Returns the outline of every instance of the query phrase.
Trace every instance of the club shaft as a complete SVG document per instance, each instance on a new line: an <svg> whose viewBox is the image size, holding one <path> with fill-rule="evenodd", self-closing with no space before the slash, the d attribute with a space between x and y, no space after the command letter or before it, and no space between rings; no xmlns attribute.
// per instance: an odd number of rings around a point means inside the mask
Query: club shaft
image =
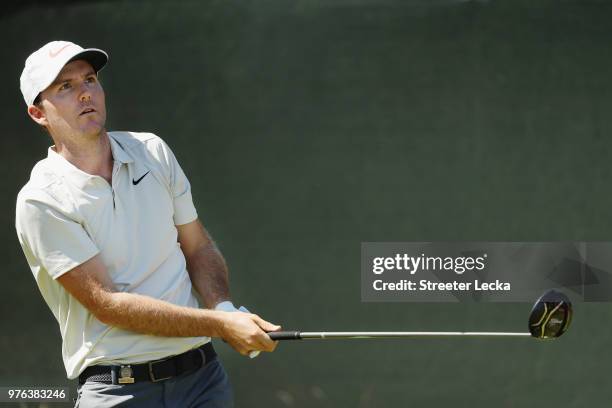
<svg viewBox="0 0 612 408"><path fill-rule="evenodd" d="M268 333L273 340L303 340L326 339L360 339L383 338L407 338L430 337L453 337L457 336L476 337L531 337L531 334L527 332L299 332L296 331L292 332L276 332Z"/></svg>

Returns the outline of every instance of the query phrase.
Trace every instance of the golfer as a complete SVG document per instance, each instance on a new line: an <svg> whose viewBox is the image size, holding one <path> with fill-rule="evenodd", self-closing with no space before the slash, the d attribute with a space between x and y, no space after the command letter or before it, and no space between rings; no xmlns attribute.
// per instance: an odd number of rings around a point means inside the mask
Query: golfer
<svg viewBox="0 0 612 408"><path fill-rule="evenodd" d="M233 396L227 376L211 344L211 337L221 338L243 355L261 351L273 352L276 343L265 333L281 329L253 314L237 311L231 302L225 260L198 218L192 199L189 182L171 150L163 140L151 133L106 132L105 94L96 74L107 64L108 54L100 49L85 49L71 42L52 41L27 57L19 84L31 119L44 128L53 140L47 156L33 167L29 181L18 194L16 208L16 227L18 238L41 293L58 322L62 338L62 354L68 378L79 379L77 407L162 407L233 407Z"/></svg>

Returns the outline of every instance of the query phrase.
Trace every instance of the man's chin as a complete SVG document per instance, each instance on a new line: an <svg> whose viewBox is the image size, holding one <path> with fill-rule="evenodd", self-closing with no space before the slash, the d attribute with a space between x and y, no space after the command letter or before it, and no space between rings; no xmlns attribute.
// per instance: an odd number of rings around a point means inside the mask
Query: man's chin
<svg viewBox="0 0 612 408"><path fill-rule="evenodd" d="M94 113L89 114L82 117L80 123L76 123L81 129L82 133L90 134L94 134L98 133L104 129L105 124L105 120L101 116L94 112Z"/></svg>
<svg viewBox="0 0 612 408"><path fill-rule="evenodd" d="M82 129L81 133L84 138L93 139L91 138L96 138L106 133L106 130L104 126L86 126L88 127Z"/></svg>

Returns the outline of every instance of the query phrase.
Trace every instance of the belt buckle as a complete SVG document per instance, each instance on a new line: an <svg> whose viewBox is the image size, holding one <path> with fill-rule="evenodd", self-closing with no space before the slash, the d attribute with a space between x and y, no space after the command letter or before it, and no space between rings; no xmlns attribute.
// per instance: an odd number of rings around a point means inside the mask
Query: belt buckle
<svg viewBox="0 0 612 408"><path fill-rule="evenodd" d="M119 384L131 384L135 382L135 380L133 376L133 371L130 365L121 365L119 372L120 376L118 380L117 380Z"/></svg>
<svg viewBox="0 0 612 408"><path fill-rule="evenodd" d="M153 382L157 382L165 380L172 378L172 376L170 376L162 378L155 378L155 376L153 370L153 365L159 363L166 361L168 360L166 359L162 359L164 360L159 360L151 362L148 363L149 376L151 381Z"/></svg>

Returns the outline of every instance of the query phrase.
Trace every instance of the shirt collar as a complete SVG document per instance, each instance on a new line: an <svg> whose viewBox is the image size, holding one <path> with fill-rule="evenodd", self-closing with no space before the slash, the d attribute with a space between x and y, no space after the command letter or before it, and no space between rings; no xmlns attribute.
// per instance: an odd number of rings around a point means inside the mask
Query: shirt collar
<svg viewBox="0 0 612 408"><path fill-rule="evenodd" d="M130 163L134 162L134 160L123 147L119 142L114 139L112 135L108 134L108 136L111 148L111 153L114 161L117 161L123 164ZM48 158L54 161L62 161L71 166L71 167L75 167L62 156L55 151L54 146L50 146L48 149Z"/></svg>
<svg viewBox="0 0 612 408"><path fill-rule="evenodd" d="M117 140L110 134L108 134L108 139L109 137L113 158L115 160L125 164L126 163L132 163L134 160Z"/></svg>
<svg viewBox="0 0 612 408"><path fill-rule="evenodd" d="M55 145L48 148L48 159L53 163L53 167L57 169L61 169L63 173L71 176L71 178L76 178L82 182L86 182L94 176L84 172L75 166L54 150ZM111 153L114 160L123 164L135 162L134 160L123 147L120 143L115 140L109 133L108 136L111 148Z"/></svg>

